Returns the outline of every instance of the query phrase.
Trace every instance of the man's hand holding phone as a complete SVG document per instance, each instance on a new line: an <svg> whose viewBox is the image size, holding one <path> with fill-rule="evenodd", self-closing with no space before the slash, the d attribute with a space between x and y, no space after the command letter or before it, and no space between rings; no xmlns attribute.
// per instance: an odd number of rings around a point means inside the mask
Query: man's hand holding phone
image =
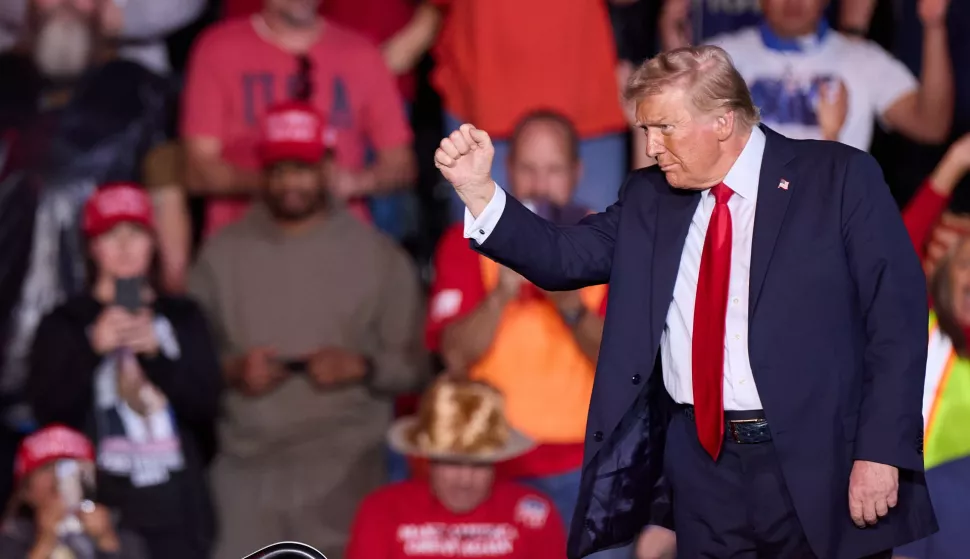
<svg viewBox="0 0 970 559"><path fill-rule="evenodd" d="M273 390L287 376L283 364L276 360L276 352L273 348L262 347L252 349L238 361L237 386L242 393L252 397L259 397Z"/></svg>
<svg viewBox="0 0 970 559"><path fill-rule="evenodd" d="M326 348L316 352L309 357L307 371L310 378L319 388L326 389L342 384L358 382L367 375L367 362L365 358L358 354L339 348Z"/></svg>

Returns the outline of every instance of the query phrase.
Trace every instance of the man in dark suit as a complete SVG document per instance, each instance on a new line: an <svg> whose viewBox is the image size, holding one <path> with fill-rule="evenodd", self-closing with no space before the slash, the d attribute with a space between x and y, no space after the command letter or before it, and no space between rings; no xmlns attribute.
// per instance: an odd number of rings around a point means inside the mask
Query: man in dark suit
<svg viewBox="0 0 970 559"><path fill-rule="evenodd" d="M894 546L924 537L937 529L922 470L921 400L926 354L926 294L923 274L878 166L869 155L838 143L790 140L758 124L758 112L743 81L722 49L707 46L669 51L645 63L631 78L627 92L657 166L632 173L614 206L571 227L558 227L534 215L490 180L492 150L487 133L467 124L440 143L435 162L466 203L466 235L480 251L547 290L569 290L606 282L610 284L607 316L588 420L581 492L571 527L569 554L573 559L631 540L648 523L676 529L679 558L821 558L889 557Z"/></svg>

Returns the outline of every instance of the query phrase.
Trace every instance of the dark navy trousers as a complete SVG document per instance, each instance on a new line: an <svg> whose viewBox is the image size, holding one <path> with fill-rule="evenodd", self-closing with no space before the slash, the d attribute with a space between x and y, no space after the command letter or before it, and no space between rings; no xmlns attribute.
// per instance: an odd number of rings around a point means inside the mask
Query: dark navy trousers
<svg viewBox="0 0 970 559"><path fill-rule="evenodd" d="M788 493L772 443L739 444L726 440L716 463L699 444L694 422L682 412L676 412L669 427L665 455L665 472L672 489L678 558L701 559L820 559L811 550ZM890 559L891 551L867 559Z"/></svg>

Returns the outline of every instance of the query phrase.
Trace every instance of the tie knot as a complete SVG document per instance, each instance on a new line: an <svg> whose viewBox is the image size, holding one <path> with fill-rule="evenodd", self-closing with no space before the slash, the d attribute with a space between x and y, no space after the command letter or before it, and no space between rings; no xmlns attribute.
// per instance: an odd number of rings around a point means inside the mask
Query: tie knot
<svg viewBox="0 0 970 559"><path fill-rule="evenodd" d="M734 193L727 185L722 182L712 187L712 193L717 204L726 204Z"/></svg>

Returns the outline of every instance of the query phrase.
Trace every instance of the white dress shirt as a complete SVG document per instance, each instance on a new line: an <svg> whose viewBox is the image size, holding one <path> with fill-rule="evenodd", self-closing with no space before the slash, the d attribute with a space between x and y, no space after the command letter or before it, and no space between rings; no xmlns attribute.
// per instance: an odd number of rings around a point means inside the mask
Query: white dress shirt
<svg viewBox="0 0 970 559"><path fill-rule="evenodd" d="M723 400L725 410L756 410L763 408L753 379L748 350L748 311L750 264L756 205L761 167L766 139L762 131L756 126L741 154L723 181L735 193L728 202L732 220L732 253L726 317ZM667 314L666 325L661 337L661 353L665 387L674 401L684 404L693 404L691 345L695 297L704 242L715 201L709 190L704 190L689 227L674 288L673 299ZM498 185L492 199L476 220L466 208L464 236L483 244L500 219L506 205L506 194Z"/></svg>

